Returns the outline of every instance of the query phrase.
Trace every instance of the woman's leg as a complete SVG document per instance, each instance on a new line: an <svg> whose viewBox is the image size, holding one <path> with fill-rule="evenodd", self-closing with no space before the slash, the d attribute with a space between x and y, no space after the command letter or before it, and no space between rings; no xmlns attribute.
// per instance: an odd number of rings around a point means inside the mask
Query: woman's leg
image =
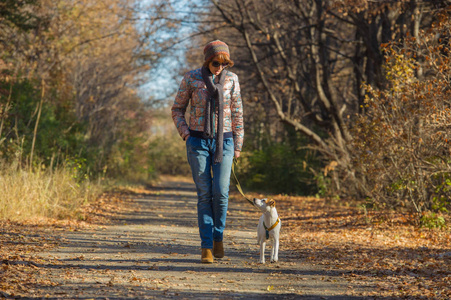
<svg viewBox="0 0 451 300"><path fill-rule="evenodd" d="M228 207L228 203L230 179L232 163L233 163L234 149L233 138L224 139L223 154L223 161L219 164L213 164L212 168L213 170L213 215L214 221L213 236L213 240L220 243L223 239L223 233L226 223L226 216Z"/></svg>
<svg viewBox="0 0 451 300"><path fill-rule="evenodd" d="M213 249L213 225L214 227L212 200L212 189L211 166L212 157L210 147L210 141L204 139L193 137L189 137L186 144L188 161L190 165L194 182L196 186L198 198L198 202L197 206L198 212L198 223L201 242L201 248L208 249Z"/></svg>

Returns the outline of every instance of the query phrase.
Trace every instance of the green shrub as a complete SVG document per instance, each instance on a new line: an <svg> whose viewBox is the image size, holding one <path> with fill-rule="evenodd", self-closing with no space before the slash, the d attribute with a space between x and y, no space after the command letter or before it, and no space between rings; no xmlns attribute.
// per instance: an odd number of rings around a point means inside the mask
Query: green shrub
<svg viewBox="0 0 451 300"><path fill-rule="evenodd" d="M438 229L442 229L446 228L446 222L444 217L432 212L428 212L428 213L423 214L420 219L420 223L421 227L430 228L428 229L433 229L437 228Z"/></svg>
<svg viewBox="0 0 451 300"><path fill-rule="evenodd" d="M158 136L153 139L149 146L149 154L150 163L155 171L159 174L171 175L190 176L191 172L186 155L186 145L176 133L172 135L164 136Z"/></svg>
<svg viewBox="0 0 451 300"><path fill-rule="evenodd" d="M241 184L248 189L276 193L302 195L309 195L316 194L318 190L314 176L310 168L316 168L319 164L315 157L311 151L303 150L294 151L290 145L280 143L267 146L262 150L257 150L249 153L243 152L236 168L238 178Z"/></svg>

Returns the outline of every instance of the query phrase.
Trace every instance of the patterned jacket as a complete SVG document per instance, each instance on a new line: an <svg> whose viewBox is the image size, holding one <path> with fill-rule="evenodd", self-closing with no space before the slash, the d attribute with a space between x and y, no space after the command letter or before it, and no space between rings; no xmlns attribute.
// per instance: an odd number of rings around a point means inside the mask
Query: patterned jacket
<svg viewBox="0 0 451 300"><path fill-rule="evenodd" d="M175 124L180 135L183 139L190 133L189 130L204 131L204 125L206 101L208 97L208 90L202 78L201 68L186 73L181 83L172 108L172 117ZM244 132L243 121L243 110L242 101L240 93L240 88L237 75L224 69L223 72L227 72L223 88L224 92L224 132L233 132L235 150L241 151L243 143ZM191 101L189 123L189 127L186 121L185 114L187 107ZM218 117L217 105L216 107L215 119L219 118Z"/></svg>

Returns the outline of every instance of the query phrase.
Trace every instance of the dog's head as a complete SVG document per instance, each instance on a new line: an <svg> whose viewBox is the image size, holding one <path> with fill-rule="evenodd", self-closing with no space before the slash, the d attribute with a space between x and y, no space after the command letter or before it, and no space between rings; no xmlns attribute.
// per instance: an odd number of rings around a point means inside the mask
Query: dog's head
<svg viewBox="0 0 451 300"><path fill-rule="evenodd" d="M254 198L253 201L256 207L257 207L263 212L268 212L273 208L275 207L275 200L271 199L268 200L267 198L262 199Z"/></svg>

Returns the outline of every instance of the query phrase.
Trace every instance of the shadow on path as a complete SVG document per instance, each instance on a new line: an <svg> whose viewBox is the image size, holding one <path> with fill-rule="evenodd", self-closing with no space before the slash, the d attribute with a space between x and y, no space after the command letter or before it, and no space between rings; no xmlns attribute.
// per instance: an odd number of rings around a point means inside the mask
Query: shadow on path
<svg viewBox="0 0 451 300"><path fill-rule="evenodd" d="M51 299L191 299L362 299L352 296L351 290L368 287L351 287L337 271L331 271L315 265L310 265L299 261L298 254L287 251L280 251L280 263L264 265L257 264L258 250L255 231L259 213L245 202L231 201L229 206L228 223L224 238L226 257L211 264L200 264L200 242L197 226L196 192L193 184L182 182L164 182L157 186L148 187L145 192L136 194L130 203L132 210L117 213L117 224L104 226L91 230L69 232L65 234L63 243L51 252L40 254L46 261L37 266L45 278L39 286L39 291Z"/></svg>

